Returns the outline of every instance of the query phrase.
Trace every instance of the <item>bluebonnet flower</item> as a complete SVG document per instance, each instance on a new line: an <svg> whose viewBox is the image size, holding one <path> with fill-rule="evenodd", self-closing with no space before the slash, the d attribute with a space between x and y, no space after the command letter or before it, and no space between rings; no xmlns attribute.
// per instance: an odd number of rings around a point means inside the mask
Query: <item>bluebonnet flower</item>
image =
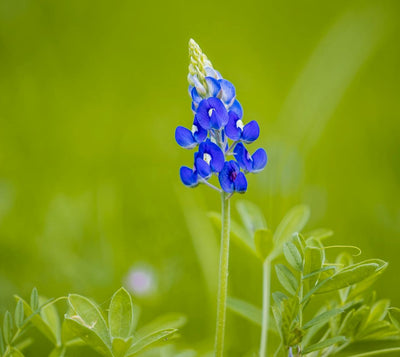
<svg viewBox="0 0 400 357"><path fill-rule="evenodd" d="M238 143L235 147L234 152L234 156L241 168L246 171L254 173L261 171L266 165L267 161L267 156L265 151L261 148L257 150L252 156L250 154L242 143Z"/></svg>
<svg viewBox="0 0 400 357"><path fill-rule="evenodd" d="M228 113L222 101L215 97L211 97L202 100L199 104L195 117L200 125L206 130L214 129L218 130L227 125L229 118Z"/></svg>
<svg viewBox="0 0 400 357"><path fill-rule="evenodd" d="M188 78L189 84L189 91L192 101L192 108L194 115L192 130L179 126L175 130L175 138L178 144L184 148L191 149L198 147L198 151L194 155L194 161L193 168L185 166L181 167L180 172L181 181L187 186L193 187L203 183L217 190L230 194L237 192L242 193L247 190L247 180L244 174L260 172L267 164L267 156L264 149L259 149L251 156L243 143L249 144L255 141L259 136L260 129L257 121L251 121L246 124L242 123L243 109L236 97L236 90L232 83L222 77L220 73L213 68L212 64L194 41L190 39L189 46L190 61ZM212 176L217 176L221 189L217 188L209 182ZM235 160L228 160L231 154Z"/></svg>
<svg viewBox="0 0 400 357"><path fill-rule="evenodd" d="M199 149L195 156L195 166L200 176L207 180L210 177L212 173L219 173L223 168L225 160L224 154L217 144L212 142L208 138L208 140L200 144Z"/></svg>
<svg viewBox="0 0 400 357"><path fill-rule="evenodd" d="M180 126L177 127L175 133L175 138L178 144L182 147L187 149L191 149L195 147L206 139L208 134L207 130L200 126L196 118L195 118L192 126L192 130L187 129L187 128Z"/></svg>
<svg viewBox="0 0 400 357"><path fill-rule="evenodd" d="M240 167L236 161L233 160L225 162L225 163L223 168L219 175L219 181L222 188L224 192L231 193L235 192L242 193L247 190L247 181L244 173L240 171Z"/></svg>

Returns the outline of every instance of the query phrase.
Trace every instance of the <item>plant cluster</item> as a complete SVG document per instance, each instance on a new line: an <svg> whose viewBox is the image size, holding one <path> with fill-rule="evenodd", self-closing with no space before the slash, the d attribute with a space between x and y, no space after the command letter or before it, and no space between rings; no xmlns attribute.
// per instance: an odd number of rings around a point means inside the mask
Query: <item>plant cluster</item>
<svg viewBox="0 0 400 357"><path fill-rule="evenodd" d="M180 314L169 314L161 316L143 327L137 328L140 312L140 307L134 305L130 294L122 288L113 294L106 314L93 301L83 296L76 294L49 300L39 296L36 288L34 288L29 303L19 296L15 296L17 301L14 315L7 311L4 316L2 332L0 328L0 357L19 357L24 356L24 350L34 341L28 335L30 328L35 327L54 346L48 357L64 357L68 351L81 346L88 346L104 357L133 357L167 342L176 336L177 329L186 323L186 317ZM67 310L62 320L55 303L66 300Z"/></svg>

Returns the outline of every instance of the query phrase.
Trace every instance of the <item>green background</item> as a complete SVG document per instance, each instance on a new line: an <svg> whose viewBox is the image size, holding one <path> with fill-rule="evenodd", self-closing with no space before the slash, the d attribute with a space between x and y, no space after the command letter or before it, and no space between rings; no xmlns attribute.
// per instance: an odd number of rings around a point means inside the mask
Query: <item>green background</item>
<svg viewBox="0 0 400 357"><path fill-rule="evenodd" d="M330 243L359 245L365 258L377 257L390 261L389 267L377 286L379 297L389 297L394 305L400 306L400 291L398 284L400 240L400 91L399 2L395 1L200 1L106 1L0 0L0 302L4 308L11 305L13 294L27 295L34 285L46 296L58 296L73 292L87 294L106 307L113 291L121 285L132 266L148 266L155 272L156 292L149 297L135 297L144 308L143 322L162 312L181 311L189 315L189 323L182 333L188 343L211 342L214 327L215 287L218 233L212 227L204 212L219 210L220 198L204 186L191 191L179 183L178 167L191 164L193 154L178 147L173 138L176 125L191 126L192 116L187 88L187 41L193 36L223 76L234 83L247 120L257 120L261 128L261 137L251 148L262 146L267 150L269 161L265 171L249 178L249 189L244 197L261 206L270 227L274 228L287 210L298 203L307 203L313 212L307 228L328 227L336 232ZM261 305L261 266L232 244L231 294ZM228 315L228 349L243 353L258 344L259 331L243 320Z"/></svg>

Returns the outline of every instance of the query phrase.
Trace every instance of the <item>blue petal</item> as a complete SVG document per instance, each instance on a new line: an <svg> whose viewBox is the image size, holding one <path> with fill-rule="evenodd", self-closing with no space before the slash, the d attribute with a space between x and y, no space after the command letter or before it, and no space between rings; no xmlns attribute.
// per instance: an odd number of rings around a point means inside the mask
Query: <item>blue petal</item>
<svg viewBox="0 0 400 357"><path fill-rule="evenodd" d="M181 126L177 126L175 133L175 138L177 143L182 147L188 149L194 148L197 144L197 143L193 136L191 131L188 129Z"/></svg>
<svg viewBox="0 0 400 357"><path fill-rule="evenodd" d="M210 165L214 173L215 172L220 172L224 166L225 158L223 153L219 146L211 142L207 142L207 152L211 157Z"/></svg>
<svg viewBox="0 0 400 357"><path fill-rule="evenodd" d="M255 173L260 171L266 166L267 162L267 155L264 149L260 148L252 155L253 163L251 172Z"/></svg>
<svg viewBox="0 0 400 357"><path fill-rule="evenodd" d="M252 121L250 122L244 126L242 136L242 140L247 143L250 143L256 140L259 136L260 131L258 123L256 121Z"/></svg>
<svg viewBox="0 0 400 357"><path fill-rule="evenodd" d="M193 101L196 105L198 105L202 99L202 98L198 93L196 88L194 87L192 87L191 93L191 97Z"/></svg>
<svg viewBox="0 0 400 357"><path fill-rule="evenodd" d="M247 150L244 145L240 141L235 147L233 153L234 151L234 156L236 160L241 168L248 171L252 171L253 168L251 158Z"/></svg>
<svg viewBox="0 0 400 357"><path fill-rule="evenodd" d="M238 193L242 193L246 192L247 188L247 181L245 176L243 172L239 172L234 182L234 187L236 192L237 191Z"/></svg>
<svg viewBox="0 0 400 357"><path fill-rule="evenodd" d="M192 131L192 134L197 143L200 143L204 141L207 137L208 131L201 127L196 118L195 117L193 124L193 129L197 128L197 130Z"/></svg>
<svg viewBox="0 0 400 357"><path fill-rule="evenodd" d="M206 179L210 177L211 173L211 169L210 167L202 158L198 157L195 162L196 168L200 176Z"/></svg>
<svg viewBox="0 0 400 357"><path fill-rule="evenodd" d="M190 187L194 187L198 185L197 174L197 172L195 172L191 169L189 167L183 166L180 169L180 177L183 184Z"/></svg>
<svg viewBox="0 0 400 357"><path fill-rule="evenodd" d="M205 77L205 80L207 84L207 90L208 88L207 94L211 97L215 97L220 93L221 89L221 87L218 80L212 77Z"/></svg>
<svg viewBox="0 0 400 357"><path fill-rule="evenodd" d="M228 81L225 79L218 80L218 81L222 90L221 97L222 100L225 104L230 105L234 99L236 95L235 88L232 83Z"/></svg>
<svg viewBox="0 0 400 357"><path fill-rule="evenodd" d="M207 99L203 99L199 104L195 118L201 126L202 127L206 130L210 130L211 128L211 123L210 118L208 113L211 108L210 104L209 104Z"/></svg>
<svg viewBox="0 0 400 357"><path fill-rule="evenodd" d="M210 109L212 109L210 119L212 128L215 129L219 130L220 128L226 126L229 120L229 117L225 107L219 98L212 97L207 99L210 106Z"/></svg>
<svg viewBox="0 0 400 357"><path fill-rule="evenodd" d="M225 162L223 169L221 171L218 176L220 185L224 192L231 193L234 191L234 184L232 180L231 179L231 174L234 169L233 164L232 166L233 161L228 161L230 162Z"/></svg>
<svg viewBox="0 0 400 357"><path fill-rule="evenodd" d="M242 132L241 131L237 126L238 117L236 113L235 113L231 111L229 113L229 119L228 123L225 128L225 132L228 138L232 139L233 140L239 140L241 136Z"/></svg>
<svg viewBox="0 0 400 357"><path fill-rule="evenodd" d="M235 113L238 117L240 120L243 116L243 110L241 105L238 100L235 100L231 106L230 105L229 112Z"/></svg>

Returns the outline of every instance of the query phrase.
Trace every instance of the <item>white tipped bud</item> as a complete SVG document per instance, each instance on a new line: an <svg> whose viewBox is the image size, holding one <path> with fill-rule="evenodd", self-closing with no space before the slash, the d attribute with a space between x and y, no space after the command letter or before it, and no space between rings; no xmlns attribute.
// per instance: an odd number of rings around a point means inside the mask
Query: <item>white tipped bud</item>
<svg viewBox="0 0 400 357"><path fill-rule="evenodd" d="M210 70L213 70L212 63L208 60L207 56L203 53L199 45L191 38L189 41L189 59L190 59L188 80L190 85L194 86L197 90L199 95L204 96L207 92L207 86L205 78ZM209 69L205 69L208 67Z"/></svg>

